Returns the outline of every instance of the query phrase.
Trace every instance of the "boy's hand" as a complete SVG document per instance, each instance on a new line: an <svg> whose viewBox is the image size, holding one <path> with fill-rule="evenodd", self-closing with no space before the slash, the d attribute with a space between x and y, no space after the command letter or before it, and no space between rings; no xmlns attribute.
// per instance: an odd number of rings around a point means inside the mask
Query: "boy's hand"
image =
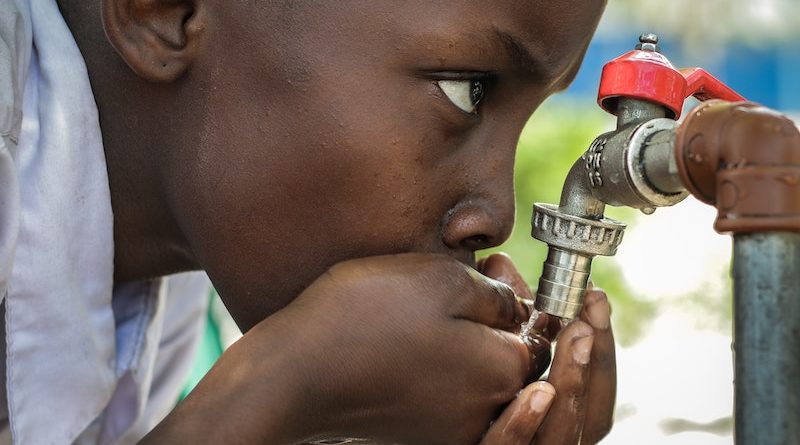
<svg viewBox="0 0 800 445"><path fill-rule="evenodd" d="M555 357L547 382L536 382L528 386L494 423L480 445L553 444L594 444L607 434L611 427L616 391L616 375L614 342L610 324L610 309L606 296L602 290L590 288L587 292L581 319L568 325L559 334L560 320L541 313L533 327L549 332L552 337L558 336ZM519 297L529 300L533 299L530 290L508 257L501 255L494 255L481 262L480 268L484 274L510 285Z"/></svg>
<svg viewBox="0 0 800 445"><path fill-rule="evenodd" d="M256 326L228 350L184 402L144 440L154 443L182 443L207 442L288 444L335 437L367 437L383 443L476 445L483 438L483 445L529 444L536 434L536 444L577 443L582 431L587 440L601 437L610 420L613 403L613 346L608 329L593 336L587 323L575 322L563 330L549 382L536 382L520 393L525 383L534 381L543 373L549 361L549 340L534 336L523 341L517 332L528 315L527 308L516 300L510 287L488 278L447 256L409 254L359 259L341 263L316 280L293 303ZM580 351L588 352L593 342L591 365L580 359ZM556 395L548 414L548 394L554 391ZM587 309L586 320L594 320L593 312Z"/></svg>
<svg viewBox="0 0 800 445"><path fill-rule="evenodd" d="M305 418L301 426L319 437L368 437L388 443L476 444L499 411L516 397L525 382L538 378L549 363L549 342L541 338L524 341L516 333L528 310L515 299L510 287L482 275L449 257L408 254L354 260L339 264L317 280L290 305L266 321L265 325L279 323L287 331L288 347L301 353L291 378L306 382L303 406L296 414Z"/></svg>

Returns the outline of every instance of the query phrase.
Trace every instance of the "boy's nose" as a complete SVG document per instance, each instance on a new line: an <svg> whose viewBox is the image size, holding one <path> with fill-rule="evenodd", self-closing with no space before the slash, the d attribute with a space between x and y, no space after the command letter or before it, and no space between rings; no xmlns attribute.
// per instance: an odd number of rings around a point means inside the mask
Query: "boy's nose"
<svg viewBox="0 0 800 445"><path fill-rule="evenodd" d="M517 142L522 124L514 119L507 119L491 124L487 124L468 151L469 159L465 162L466 168L464 172L466 194L448 213L443 225L442 240L447 247L454 250L466 250L471 252L500 245L510 236L514 223L515 210L514 189L514 161Z"/></svg>
<svg viewBox="0 0 800 445"><path fill-rule="evenodd" d="M498 201L480 200L473 200L461 203L451 210L445 223L442 238L445 245L451 249L462 249L473 251L494 247L503 243L510 236L514 220L514 212L513 191L509 192L510 198Z"/></svg>

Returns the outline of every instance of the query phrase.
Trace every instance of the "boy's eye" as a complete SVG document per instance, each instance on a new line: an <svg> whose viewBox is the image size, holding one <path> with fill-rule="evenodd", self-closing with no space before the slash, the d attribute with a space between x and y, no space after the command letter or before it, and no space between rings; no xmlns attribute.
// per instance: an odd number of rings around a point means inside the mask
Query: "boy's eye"
<svg viewBox="0 0 800 445"><path fill-rule="evenodd" d="M437 84L451 102L466 113L475 113L478 105L484 97L484 82L476 79L468 80L438 80Z"/></svg>

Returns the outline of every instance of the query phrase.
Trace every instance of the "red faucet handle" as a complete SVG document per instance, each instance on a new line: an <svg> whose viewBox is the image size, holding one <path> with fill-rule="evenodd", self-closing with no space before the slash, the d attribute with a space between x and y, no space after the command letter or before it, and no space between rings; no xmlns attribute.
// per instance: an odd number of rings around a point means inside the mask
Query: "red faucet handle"
<svg viewBox="0 0 800 445"><path fill-rule="evenodd" d="M705 101L713 99L719 99L732 102L746 101L746 99L722 82L703 69L701 68L688 68L679 70L687 82L687 97L690 95L701 101Z"/></svg>
<svg viewBox="0 0 800 445"><path fill-rule="evenodd" d="M744 101L743 97L701 68L692 68L681 70L676 69L667 58L658 51L657 37L651 34L640 37L640 44L636 50L630 51L609 62L603 67L598 94L598 104L611 114L615 114L619 97L627 97L655 102L670 111L671 117L677 120L681 114L686 97L693 96L702 101L713 99L720 99L728 101Z"/></svg>
<svg viewBox="0 0 800 445"><path fill-rule="evenodd" d="M685 91L686 81L683 76L670 62L666 57L656 51L634 50L628 52L617 58L610 61L603 67L598 94L598 104L611 114L616 114L617 100L622 97L641 99L656 103L670 110L676 119L680 115L686 95Z"/></svg>

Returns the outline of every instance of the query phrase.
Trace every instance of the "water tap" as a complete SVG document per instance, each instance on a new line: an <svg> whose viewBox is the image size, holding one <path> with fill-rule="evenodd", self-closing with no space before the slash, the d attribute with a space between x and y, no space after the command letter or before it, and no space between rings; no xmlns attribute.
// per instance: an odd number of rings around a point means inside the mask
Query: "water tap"
<svg viewBox="0 0 800 445"><path fill-rule="evenodd" d="M613 256L623 237L625 223L604 217L605 205L634 207L646 214L652 214L657 207L670 206L682 201L688 194L679 174L675 151L676 132L684 101L690 95L700 100L719 99L741 102L742 97L700 68L676 69L660 51L656 34L642 34L635 49L607 63L603 68L598 95L598 105L617 117L616 129L597 137L582 156L574 163L566 178L558 205L534 203L531 236L548 244L548 253L539 282L535 305L537 310L559 317L569 319L577 317L582 309L584 293L590 276L592 259L598 255Z"/></svg>

